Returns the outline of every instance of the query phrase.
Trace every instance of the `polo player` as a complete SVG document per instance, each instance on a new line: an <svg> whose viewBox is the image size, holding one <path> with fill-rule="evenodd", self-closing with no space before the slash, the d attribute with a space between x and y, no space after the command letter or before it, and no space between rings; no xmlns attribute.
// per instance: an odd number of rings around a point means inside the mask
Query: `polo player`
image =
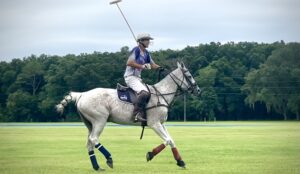
<svg viewBox="0 0 300 174"><path fill-rule="evenodd" d="M145 108L149 100L151 95L148 90L144 83L142 81L141 74L142 70L147 69L156 69L160 67L160 66L155 63L150 55L150 54L146 48L148 48L150 43L151 42L149 41L154 39L149 35L151 34L144 33L143 34L139 34L137 37L138 46L137 46L131 50L127 63L126 72L125 70L124 77L125 81L128 87L132 88L137 94L137 99L135 103L134 104L134 109L133 113L135 122L140 121L140 122L147 121L146 118L146 113Z"/></svg>

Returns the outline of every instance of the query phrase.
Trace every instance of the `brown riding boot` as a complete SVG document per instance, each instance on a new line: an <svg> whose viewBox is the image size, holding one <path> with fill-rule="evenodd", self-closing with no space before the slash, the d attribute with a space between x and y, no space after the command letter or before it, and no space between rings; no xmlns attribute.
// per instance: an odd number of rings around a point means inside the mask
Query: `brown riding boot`
<svg viewBox="0 0 300 174"><path fill-rule="evenodd" d="M149 93L145 91L141 91L138 95L136 102L134 104L134 109L133 113L135 117L134 120L134 122L144 122L148 121L146 119L146 113L145 109L146 105L147 104L150 97L150 94Z"/></svg>

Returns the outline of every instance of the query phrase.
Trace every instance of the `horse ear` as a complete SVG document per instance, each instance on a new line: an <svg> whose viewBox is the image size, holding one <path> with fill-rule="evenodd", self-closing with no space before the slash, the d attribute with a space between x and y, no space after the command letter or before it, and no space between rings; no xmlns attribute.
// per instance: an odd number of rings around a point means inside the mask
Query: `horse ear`
<svg viewBox="0 0 300 174"><path fill-rule="evenodd" d="M181 62L180 64L177 60L177 67L180 68L181 68Z"/></svg>
<svg viewBox="0 0 300 174"><path fill-rule="evenodd" d="M180 61L181 68L185 68L184 62L182 61Z"/></svg>

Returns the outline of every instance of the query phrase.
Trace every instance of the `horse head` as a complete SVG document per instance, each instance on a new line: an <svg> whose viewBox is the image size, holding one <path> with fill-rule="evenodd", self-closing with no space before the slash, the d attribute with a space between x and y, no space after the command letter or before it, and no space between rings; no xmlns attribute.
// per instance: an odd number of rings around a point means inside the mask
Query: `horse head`
<svg viewBox="0 0 300 174"><path fill-rule="evenodd" d="M191 74L182 61L177 63L178 68L181 70L183 76L181 81L178 85L181 90L191 92L189 93L199 95L201 94L201 90Z"/></svg>

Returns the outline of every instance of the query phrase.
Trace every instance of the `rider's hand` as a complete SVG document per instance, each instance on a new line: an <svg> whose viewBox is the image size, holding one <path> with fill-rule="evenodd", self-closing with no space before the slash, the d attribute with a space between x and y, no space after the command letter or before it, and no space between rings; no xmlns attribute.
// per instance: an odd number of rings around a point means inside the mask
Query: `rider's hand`
<svg viewBox="0 0 300 174"><path fill-rule="evenodd" d="M160 71L164 71L165 69L162 67L158 67L159 72Z"/></svg>
<svg viewBox="0 0 300 174"><path fill-rule="evenodd" d="M148 63L143 65L143 69L151 69L151 65Z"/></svg>

